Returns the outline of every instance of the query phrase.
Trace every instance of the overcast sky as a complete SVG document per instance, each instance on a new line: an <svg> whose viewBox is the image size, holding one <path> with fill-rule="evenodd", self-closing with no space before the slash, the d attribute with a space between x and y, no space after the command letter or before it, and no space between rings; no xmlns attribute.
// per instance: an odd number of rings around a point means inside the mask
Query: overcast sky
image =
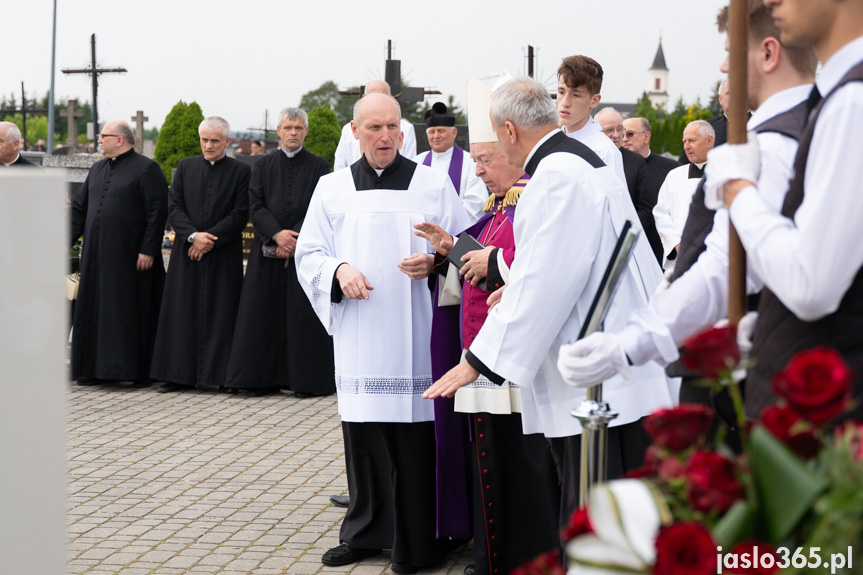
<svg viewBox="0 0 863 575"><path fill-rule="evenodd" d="M660 35L669 71L669 89L672 105L680 95L687 104L699 96L706 105L713 83L723 75L717 70L724 56L724 39L716 30L715 15L728 0L628 0L580 1L515 0L443 2L246 0L242 1L148 0L58 0L55 91L58 98L91 99L90 77L62 75L60 69L87 67L90 60L90 34L97 35L97 63L104 67L126 67L128 74L101 76L99 90L99 120L128 119L140 108L150 119L146 127L159 126L177 100L198 101L205 115L225 116L236 132L262 125L265 109L273 118L282 107L298 104L302 94L332 79L341 89L383 77L387 38L394 41L394 58L402 61L402 74L411 85L440 90L464 106L466 82L472 73L487 80L505 70L516 76L526 73L526 45L533 45L538 53L536 77L551 88L556 84L555 71L562 57L579 53L595 58L604 68L603 100L633 103L647 87L647 70L653 61ZM0 91L20 97L20 81L24 81L28 96L47 93L50 83L52 0L8 1L3 8L6 51L0 63Z"/></svg>

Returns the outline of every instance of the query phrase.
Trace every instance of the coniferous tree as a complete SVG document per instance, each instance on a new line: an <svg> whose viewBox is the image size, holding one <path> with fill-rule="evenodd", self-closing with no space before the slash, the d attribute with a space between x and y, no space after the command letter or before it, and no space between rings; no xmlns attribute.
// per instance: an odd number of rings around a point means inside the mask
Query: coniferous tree
<svg viewBox="0 0 863 575"><path fill-rule="evenodd" d="M171 173L181 159L201 154L200 142L198 128L204 117L200 107L196 102L186 103L179 101L168 114L158 135L154 155L154 159L160 166L168 182L171 182Z"/></svg>
<svg viewBox="0 0 863 575"><path fill-rule="evenodd" d="M329 163L332 170L334 162L334 156L341 134L341 128L335 112L330 108L329 103L325 103L308 112L309 131L303 145L308 151L325 158Z"/></svg>

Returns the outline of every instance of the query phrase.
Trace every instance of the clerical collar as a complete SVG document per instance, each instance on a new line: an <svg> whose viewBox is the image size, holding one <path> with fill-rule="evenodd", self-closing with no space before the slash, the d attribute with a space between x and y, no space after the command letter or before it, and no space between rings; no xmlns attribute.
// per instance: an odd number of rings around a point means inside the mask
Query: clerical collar
<svg viewBox="0 0 863 575"><path fill-rule="evenodd" d="M17 162L20 157L20 154L16 154L16 156L14 160L12 162L8 163L4 163L5 166L8 167Z"/></svg>
<svg viewBox="0 0 863 575"><path fill-rule="evenodd" d="M397 153L393 162L385 168L381 170L373 168L371 166L363 155L360 160L360 165L362 169L370 173L375 173L378 178L392 173L397 170L401 163L402 157L400 153Z"/></svg>
<svg viewBox="0 0 863 575"><path fill-rule="evenodd" d="M115 165L116 161L123 158L127 157L133 154L134 152L134 148L130 148L130 149L123 153L113 158L110 158L110 163L112 166Z"/></svg>
<svg viewBox="0 0 863 575"><path fill-rule="evenodd" d="M225 158L226 156L226 154L224 154L216 160L207 160L205 156L204 157L205 161L206 161L212 166L216 165L214 164L218 162L219 162Z"/></svg>
<svg viewBox="0 0 863 575"><path fill-rule="evenodd" d="M545 142L560 131L557 129L553 129L538 141L527 156L524 163L524 168L525 170L533 155L534 155L541 145L545 143Z"/></svg>
<svg viewBox="0 0 863 575"><path fill-rule="evenodd" d="M694 165L698 167L698 169L703 170L707 162L705 161L706 162L698 163L693 162Z"/></svg>
<svg viewBox="0 0 863 575"><path fill-rule="evenodd" d="M296 151L290 152L288 151L283 148L279 147L288 158L293 158L303 150L303 146L300 146Z"/></svg>

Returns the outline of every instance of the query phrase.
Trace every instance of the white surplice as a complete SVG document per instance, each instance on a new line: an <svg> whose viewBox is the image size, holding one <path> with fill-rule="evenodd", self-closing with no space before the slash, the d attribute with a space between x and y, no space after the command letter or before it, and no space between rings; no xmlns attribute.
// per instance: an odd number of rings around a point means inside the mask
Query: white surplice
<svg viewBox="0 0 863 575"><path fill-rule="evenodd" d="M610 167L620 180L626 185L626 179L623 164L622 154L609 137L605 135L602 131L601 125L591 117L583 127L575 132L567 133L566 135L583 143L596 153L606 166Z"/></svg>
<svg viewBox="0 0 863 575"><path fill-rule="evenodd" d="M334 339L335 364L339 411L343 422L418 422L434 420L433 402L420 397L431 384L430 339L432 304L426 280L412 280L398 269L399 262L415 253L428 253L428 242L414 235L414 225L423 222L436 223L452 234L462 231L470 222L447 175L421 165L416 168L408 190L381 189L357 191L349 168L322 177L315 190L297 243L296 262L300 282L320 320ZM361 271L373 287L368 300L342 299L341 303L331 303L331 291L336 268L344 262Z"/></svg>
<svg viewBox="0 0 863 575"><path fill-rule="evenodd" d="M567 386L556 367L560 345L576 341L625 220L641 228L627 189L609 167L594 168L575 154L560 152L543 157L520 197L514 231L517 250L506 289L469 350L493 372L519 385L522 393L522 417L524 434L542 433L547 437L566 437L581 433L581 425L569 414L586 396L586 390ZM604 382L604 399L620 414L610 426L631 423L659 408L673 406L677 396L676 381L669 380L657 364L633 367L630 380L617 376ZM646 238L639 237L605 321L605 331L614 331L624 326L631 311L645 305L661 280L661 273Z"/></svg>
<svg viewBox="0 0 863 575"><path fill-rule="evenodd" d="M668 261L668 256L680 242L693 196L700 178L689 178L689 164L674 169L669 172L658 193L657 202L653 209L653 213L658 233L662 242L663 252L663 265L667 270L673 268L674 260Z"/></svg>

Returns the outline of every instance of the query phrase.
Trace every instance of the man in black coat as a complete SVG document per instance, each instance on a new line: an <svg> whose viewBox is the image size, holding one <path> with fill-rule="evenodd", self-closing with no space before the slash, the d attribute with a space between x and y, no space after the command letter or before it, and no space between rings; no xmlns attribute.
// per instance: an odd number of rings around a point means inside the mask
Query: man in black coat
<svg viewBox="0 0 863 575"><path fill-rule="evenodd" d="M335 373L332 340L316 316L298 281L294 258L297 238L319 177L331 171L326 160L307 151L301 146L308 132L307 114L299 108L286 108L281 112L278 130L281 147L255 162L249 190L250 218L256 232L251 249L242 292L226 382L228 388L246 390L259 395L290 388L298 398L335 393Z"/></svg>
<svg viewBox="0 0 863 575"><path fill-rule="evenodd" d="M251 170L249 166L225 155L225 150L231 143L229 123L220 117L209 117L198 128L203 155L183 159L178 164L169 196L169 213L175 236L160 314L151 372L153 380L168 382L157 390L166 393L188 387L220 388L224 383L232 342L243 279L242 232L248 220L248 192Z"/></svg>
<svg viewBox="0 0 863 575"><path fill-rule="evenodd" d="M71 370L73 379L82 385L120 381L130 381L142 386L149 383L150 364L165 274L161 256L161 247L167 215L167 186L163 173L156 163L134 151L134 135L126 122L114 121L106 124L98 140L105 158L92 167L87 178L72 200L69 247L84 235L80 284L73 322Z"/></svg>
<svg viewBox="0 0 863 575"><path fill-rule="evenodd" d="M639 198L640 203L637 209L644 228L652 249L661 266L662 260L662 244L656 229L654 217L652 211L657 202L659 190L669 171L681 165L673 159L651 153L650 148L651 131L649 121L645 118L637 117L627 119L623 121L624 130L621 151L628 150L644 157L647 173L647 182Z"/></svg>
<svg viewBox="0 0 863 575"><path fill-rule="evenodd" d="M609 107L603 109L595 115L595 119L602 127L603 131L619 149L622 157L626 184L646 237L657 257L658 261L661 265L661 241L655 226L652 210L655 204L659 186L653 193L649 188L648 170L645 159L642 155L623 147L623 142L625 133L624 122L620 114L613 108Z"/></svg>
<svg viewBox="0 0 863 575"><path fill-rule="evenodd" d="M19 150L22 140L20 131L16 124L4 121L0 123L0 163L5 167L34 167L36 166L20 155Z"/></svg>

